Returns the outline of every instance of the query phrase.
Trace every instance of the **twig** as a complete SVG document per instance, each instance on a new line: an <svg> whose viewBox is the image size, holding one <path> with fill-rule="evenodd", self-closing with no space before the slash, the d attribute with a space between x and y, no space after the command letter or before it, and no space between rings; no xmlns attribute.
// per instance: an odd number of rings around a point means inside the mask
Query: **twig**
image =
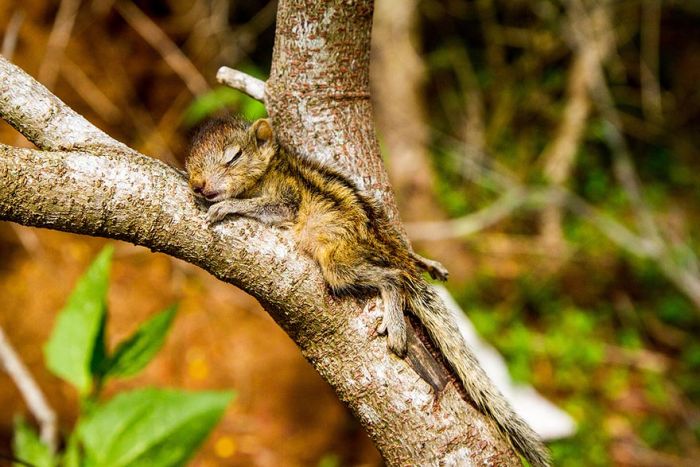
<svg viewBox="0 0 700 467"><path fill-rule="evenodd" d="M659 50L659 45L661 10L660 0L646 0L641 2L642 11L640 29L640 77L642 104L643 111L646 118L656 123L662 119L662 106L660 86L658 78Z"/></svg>
<svg viewBox="0 0 700 467"><path fill-rule="evenodd" d="M658 258L660 251L657 244L647 239L636 234L622 224L618 222L608 215L603 213L572 193L567 192L566 205L571 211L580 217L590 222L603 234L616 244L635 256L654 259Z"/></svg>
<svg viewBox="0 0 700 467"><path fill-rule="evenodd" d="M190 60L164 32L159 26L155 23L132 2L116 2L115 8L119 13L137 32L147 42L159 53L165 61L180 77L191 92L195 95L203 94L210 89L206 80Z"/></svg>
<svg viewBox="0 0 700 467"><path fill-rule="evenodd" d="M16 10L13 14L8 23L3 39L0 53L9 60L11 60L15 50L19 33L25 14L23 10Z"/></svg>
<svg viewBox="0 0 700 467"><path fill-rule="evenodd" d="M576 152L584 135L591 107L589 91L597 77L597 69L608 58L612 42L609 38L607 12L603 3L598 3L592 13L590 20L584 28L580 23L584 20L582 15L569 15L570 28L579 30L586 29L589 33L590 44L586 47L574 47L574 56L569 75L566 104L555 139L545 149L541 157L544 161L544 174L553 185L564 186L570 175L575 162ZM562 249L564 245L564 238L562 230L562 214L557 206L550 206L542 214L541 236L548 248Z"/></svg>
<svg viewBox="0 0 700 467"><path fill-rule="evenodd" d="M608 215L601 212L575 194L563 187L551 185L541 190L553 190L556 194L550 195L550 204L545 202L545 206L549 205L556 200L572 212L588 220L610 240L636 256L650 258L656 258L660 251L657 244L645 238L641 237ZM528 189L506 171L507 169L499 165L497 161L484 155L473 159L465 158L465 171L462 175L465 179L470 180L484 187L515 193L519 191L523 197L527 197ZM436 229L449 228L447 222L459 222L458 218L443 223L442 227L435 225ZM483 211L497 212L501 209L491 206ZM512 212L528 203L524 203L516 206ZM452 236L459 236L453 231ZM502 197L499 201L505 203ZM464 217L470 218L473 214ZM480 165L477 161L482 161Z"/></svg>
<svg viewBox="0 0 700 467"><path fill-rule="evenodd" d="M277 10L277 0L270 0L263 8L258 11L252 19L243 25L237 25L233 32L226 22L226 29L218 28L222 38L222 47L219 53L220 57L230 63L238 63L245 54L249 53L255 46L255 39L268 27L274 23ZM221 3L229 3L227 2L218 2Z"/></svg>
<svg viewBox="0 0 700 467"><path fill-rule="evenodd" d="M75 21L80 3L80 0L62 0L60 4L52 30L47 44L46 51L38 72L38 79L49 89L53 88L63 56L64 51L69 40Z"/></svg>
<svg viewBox="0 0 700 467"><path fill-rule="evenodd" d="M516 187L507 192L500 198L489 206L469 215L446 221L416 222L406 224L407 231L411 240L443 240L448 238L465 237L473 234L491 226L513 214L518 209L526 205L553 204L558 202L558 197L553 190L535 190L529 191Z"/></svg>
<svg viewBox="0 0 700 467"><path fill-rule="evenodd" d="M55 453L57 445L57 428L56 415L54 411L49 405L41 390L29 371L20 358L5 335L4 330L0 326L0 365L16 385L27 405L27 406L40 425L40 435L43 442Z"/></svg>
<svg viewBox="0 0 700 467"><path fill-rule="evenodd" d="M12 223L11 226L19 241L22 246L29 254L34 255L42 250L41 242L37 234L31 229L25 227L18 224Z"/></svg>
<svg viewBox="0 0 700 467"><path fill-rule="evenodd" d="M569 83L567 92L568 98L562 116L561 122L556 132L556 137L546 147L541 156L545 163L544 172L552 182L559 185L564 184L570 174L576 153L584 132L590 108L589 100L587 95L588 83L591 78L592 53L590 49L576 51L569 75Z"/></svg>
<svg viewBox="0 0 700 467"><path fill-rule="evenodd" d="M544 161L544 173L551 183L560 186L566 184L575 162L576 152L583 137L590 110L590 102L588 96L588 83L591 77L592 50L577 50L574 56L569 75L566 104L554 139L545 148L541 156ZM563 250L565 246L562 228L562 213L558 206L552 205L543 210L541 222L541 233L543 241L549 248Z"/></svg>
<svg viewBox="0 0 700 467"><path fill-rule="evenodd" d="M223 66L219 68L216 76L217 81L230 87L241 91L245 93L254 99L255 99L263 103L265 94L265 82L238 70Z"/></svg>
<svg viewBox="0 0 700 467"><path fill-rule="evenodd" d="M466 112L463 129L464 138L466 145L466 149L475 148L475 152L470 156L477 157L483 154L485 145L484 98L467 49L460 44L449 47L448 50L451 56L451 60L454 65L454 70L464 98Z"/></svg>
<svg viewBox="0 0 700 467"><path fill-rule="evenodd" d="M69 59L65 59L65 63L61 68L61 72L65 79L73 88L76 92L105 122L112 123L118 122L122 116L121 109L110 101L110 100L80 67Z"/></svg>

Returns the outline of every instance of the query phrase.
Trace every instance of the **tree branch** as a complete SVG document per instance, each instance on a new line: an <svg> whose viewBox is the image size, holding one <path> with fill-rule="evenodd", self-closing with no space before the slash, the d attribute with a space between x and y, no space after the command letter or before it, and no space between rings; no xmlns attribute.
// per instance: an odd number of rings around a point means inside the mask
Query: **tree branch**
<svg viewBox="0 0 700 467"><path fill-rule="evenodd" d="M110 137L67 106L47 89L5 58L0 55L0 116L37 146L49 150L105 150L125 154L137 154L134 150Z"/></svg>
<svg viewBox="0 0 700 467"><path fill-rule="evenodd" d="M220 67L216 75L217 81L228 86L241 91L253 98L259 101L264 101L265 86L265 82L240 71L224 66L225 67Z"/></svg>
<svg viewBox="0 0 700 467"><path fill-rule="evenodd" d="M0 365L10 377L17 387L31 412L39 423L41 440L47 445L51 451L55 452L58 442L56 415L54 411L50 406L40 388L6 337L4 330L0 326Z"/></svg>
<svg viewBox="0 0 700 467"><path fill-rule="evenodd" d="M560 200L555 190L526 190L519 186L508 191L492 204L480 210L465 216L444 221L411 222L406 225L410 237L414 240L440 240L458 237L466 237L491 226L510 216L521 207L535 204L558 205Z"/></svg>

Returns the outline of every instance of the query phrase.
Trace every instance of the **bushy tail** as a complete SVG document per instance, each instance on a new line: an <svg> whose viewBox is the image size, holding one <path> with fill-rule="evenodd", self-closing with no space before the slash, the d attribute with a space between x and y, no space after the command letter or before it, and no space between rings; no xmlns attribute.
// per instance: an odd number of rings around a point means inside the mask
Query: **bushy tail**
<svg viewBox="0 0 700 467"><path fill-rule="evenodd" d="M523 419L516 414L500 392L495 387L478 363L475 356L467 346L458 328L456 321L432 287L423 281L408 278L406 295L408 307L424 325L433 341L441 351L463 385L467 393L482 413L489 415L496 423L500 431L504 433L517 451L521 453L533 467L549 467L551 463L548 451L538 436Z"/></svg>

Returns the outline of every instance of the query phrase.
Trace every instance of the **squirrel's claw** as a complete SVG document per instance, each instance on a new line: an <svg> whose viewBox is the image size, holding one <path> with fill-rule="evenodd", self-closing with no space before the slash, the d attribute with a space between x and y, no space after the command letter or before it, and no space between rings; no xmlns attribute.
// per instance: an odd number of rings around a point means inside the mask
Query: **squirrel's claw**
<svg viewBox="0 0 700 467"><path fill-rule="evenodd" d="M405 357L407 350L407 332L402 309L393 308L397 305L389 300L384 300L378 299L377 304L383 302L383 313L381 322L377 328L378 334L387 336L387 343L389 350L401 358Z"/></svg>
<svg viewBox="0 0 700 467"><path fill-rule="evenodd" d="M207 214L207 221L210 225L218 222L222 220L229 214L233 213L233 211L229 205L229 204L224 201L213 204L209 208Z"/></svg>
<svg viewBox="0 0 700 467"><path fill-rule="evenodd" d="M440 263L440 262L423 257L414 252L411 253L411 254L417 266L421 269L427 272L434 279L442 281L447 281L449 274L449 272L445 266Z"/></svg>

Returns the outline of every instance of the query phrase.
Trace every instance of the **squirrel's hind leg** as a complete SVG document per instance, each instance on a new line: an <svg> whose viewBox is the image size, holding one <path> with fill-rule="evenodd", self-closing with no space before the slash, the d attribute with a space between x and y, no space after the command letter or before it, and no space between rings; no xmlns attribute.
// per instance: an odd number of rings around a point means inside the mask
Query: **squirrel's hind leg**
<svg viewBox="0 0 700 467"><path fill-rule="evenodd" d="M390 350L398 356L403 358L406 354L407 348L407 333L403 310L404 310L404 298L398 289L390 284L383 284L380 289L383 306L383 317L381 323L377 329L378 333L387 335L387 344Z"/></svg>
<svg viewBox="0 0 700 467"><path fill-rule="evenodd" d="M341 252L338 248L318 248L315 253L315 257L321 268L323 276L332 291L340 293L358 288L371 288L380 291L383 308L383 318L377 329L378 333L387 335L387 345L392 352L401 357L405 356L407 349L407 333L404 315L405 300L401 290L398 286L400 273L399 271L366 264L349 265L338 257Z"/></svg>

